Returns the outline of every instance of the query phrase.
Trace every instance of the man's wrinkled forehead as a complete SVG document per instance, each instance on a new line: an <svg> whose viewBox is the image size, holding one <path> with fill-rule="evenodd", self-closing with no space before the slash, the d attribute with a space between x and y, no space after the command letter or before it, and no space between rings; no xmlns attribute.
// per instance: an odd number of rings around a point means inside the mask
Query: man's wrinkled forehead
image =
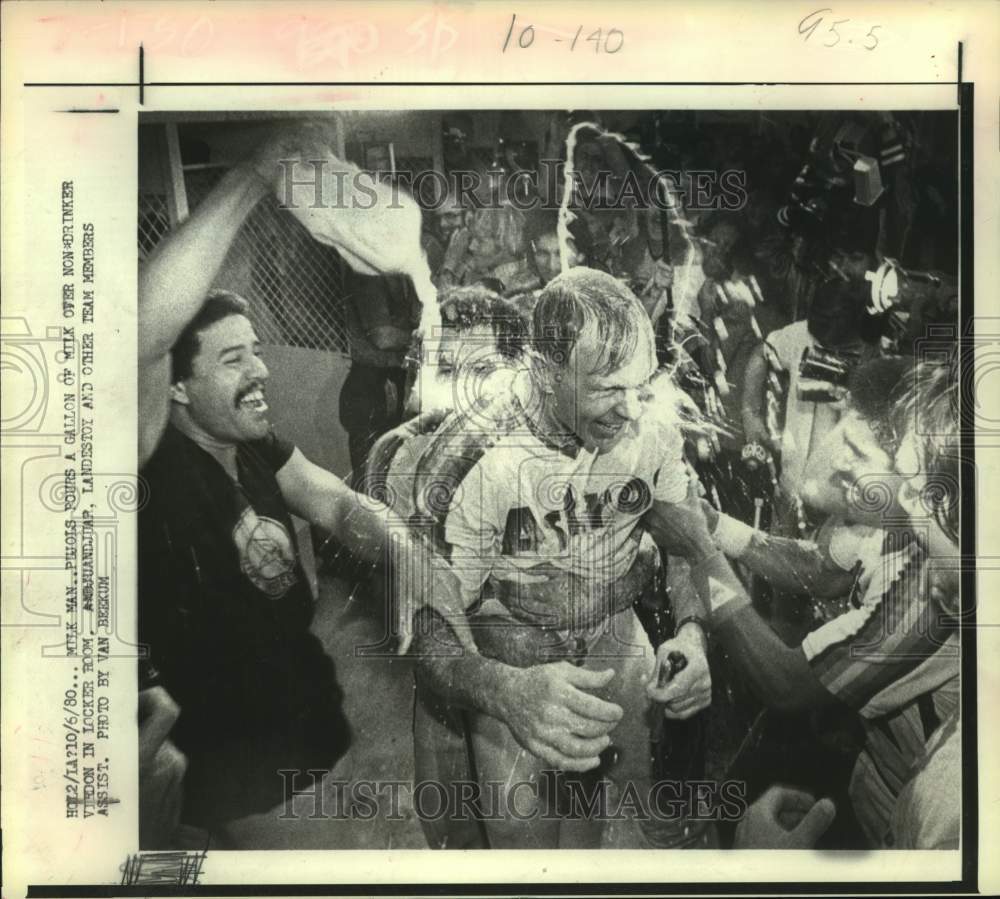
<svg viewBox="0 0 1000 899"><path fill-rule="evenodd" d="M608 370L608 361L610 349L606 343L582 335L570 357L570 364L576 366L578 376L586 379L590 385L597 388L626 387L640 386L649 382L655 373L657 365L653 344L640 336L635 352L632 356L614 369Z"/></svg>

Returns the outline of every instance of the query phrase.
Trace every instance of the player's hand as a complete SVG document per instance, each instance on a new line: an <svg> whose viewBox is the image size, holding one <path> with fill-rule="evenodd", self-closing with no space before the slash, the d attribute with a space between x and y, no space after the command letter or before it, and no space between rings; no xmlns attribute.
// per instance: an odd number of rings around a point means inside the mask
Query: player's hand
<svg viewBox="0 0 1000 899"><path fill-rule="evenodd" d="M624 714L621 706L601 699L587 691L603 688L614 675L613 670L593 671L561 661L512 670L501 703L504 721L510 728L519 744L554 768L572 771L587 771L600 765L599 754L611 743L609 735Z"/></svg>
<svg viewBox="0 0 1000 899"><path fill-rule="evenodd" d="M665 704L663 713L666 718L674 720L683 720L691 717L710 705L712 697L711 677L706 652L707 642L703 631L697 623L691 622L684 625L678 635L662 644L656 651L657 665L647 687L647 694L652 700ZM674 675L672 679L662 687L657 685L662 681L661 671L670 665L669 654L680 652L686 658L686 665Z"/></svg>
<svg viewBox="0 0 1000 899"><path fill-rule="evenodd" d="M752 804L736 828L735 848L748 849L811 849L834 821L836 809L832 799L824 798L818 801L809 793L781 785L773 785L756 801Z"/></svg>
<svg viewBox="0 0 1000 899"><path fill-rule="evenodd" d="M334 124L315 121L297 124L292 126L279 126L260 142L249 157L248 163L256 174L273 190L278 190L280 199L284 181L285 166L308 163L314 160L322 160L327 166L337 164L332 148L337 144ZM307 166L302 172L294 172L296 181L311 178L313 173L311 166Z"/></svg>
<svg viewBox="0 0 1000 899"><path fill-rule="evenodd" d="M714 553L716 549L709 530L696 482L692 481L687 497L681 503L668 503L657 500L642 519L644 526L649 532L658 546L672 554L682 556L693 564Z"/></svg>

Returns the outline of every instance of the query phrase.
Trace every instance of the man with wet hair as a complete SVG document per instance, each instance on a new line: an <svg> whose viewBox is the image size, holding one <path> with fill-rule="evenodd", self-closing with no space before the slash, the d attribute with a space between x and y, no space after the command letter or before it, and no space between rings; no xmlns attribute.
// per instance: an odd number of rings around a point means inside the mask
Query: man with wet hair
<svg viewBox="0 0 1000 899"><path fill-rule="evenodd" d="M530 323L512 304L482 285L446 289L439 296L442 330L439 336L416 339L412 352L408 409L420 413L380 438L370 453L363 490L391 507L404 520L419 522L421 516L415 515L421 484L426 487L427 477L418 478L422 458L444 420L464 413L486 427L508 413L507 401L516 381L524 376ZM415 730L424 736L417 748L415 782L457 783L471 779L461 722L452 720L444 727L435 718L449 718L448 709L434 709L434 700L420 696L415 707ZM422 818L421 824L430 845L457 848L481 848L485 846L476 821L448 821L439 816ZM384 580L375 575L372 586L376 596L384 592Z"/></svg>
<svg viewBox="0 0 1000 899"><path fill-rule="evenodd" d="M654 652L632 608L637 595L649 589L661 557L642 522L653 507L666 517L690 488L681 434L667 394L653 400L657 369L652 326L639 300L620 281L602 272L577 267L556 277L542 292L535 307L530 348L533 390L510 398L503 426L486 427L474 416L459 414L446 420L420 458L414 474L415 526L424 528L460 579L468 618L477 636L479 655L458 652L448 619L427 611L416 642L419 692L429 714L417 719L417 754L433 753L435 735L459 721L469 741L480 785L533 782L538 789L517 794L516 807L484 819L485 844L497 848L597 845L624 847L677 846L697 842L699 834L683 814L656 813L649 742L663 717L686 719L710 704L711 690L702 629L683 590L674 593L677 634ZM644 812L600 823L563 820L555 813L568 772L596 771L611 784L609 802L634 793ZM683 655L686 667L667 683L672 656Z"/></svg>
<svg viewBox="0 0 1000 899"><path fill-rule="evenodd" d="M418 335L410 348L406 404L408 412L423 413L450 409L466 405L459 398L483 400L482 391L484 378L515 363L521 358L530 328L529 320L513 305L487 286L479 284L466 287L448 288L438 298L441 315L441 330L440 334Z"/></svg>
<svg viewBox="0 0 1000 899"><path fill-rule="evenodd" d="M443 330L433 338L418 336L412 346L407 408L415 416L381 437L373 447L365 470L364 491L388 503L396 513L407 519L414 511L414 478L417 464L437 428L451 414L488 415L501 410L515 380L527 365L524 356L530 325L520 312L502 297L483 286L448 288L439 297Z"/></svg>

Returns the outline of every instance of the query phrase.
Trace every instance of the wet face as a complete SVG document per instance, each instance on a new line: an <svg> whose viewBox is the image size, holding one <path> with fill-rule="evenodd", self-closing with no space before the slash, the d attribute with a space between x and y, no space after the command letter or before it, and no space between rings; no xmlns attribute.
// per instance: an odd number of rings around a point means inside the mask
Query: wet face
<svg viewBox="0 0 1000 899"><path fill-rule="evenodd" d="M547 283L561 273L560 246L557 232L553 231L541 235L533 240L531 246L533 262L543 283ZM568 244L568 262L569 268L581 263L581 257L578 253L572 240Z"/></svg>
<svg viewBox="0 0 1000 899"><path fill-rule="evenodd" d="M191 422L215 440L231 443L260 439L266 435L270 427L264 390L269 373L260 355L260 343L250 321L242 315L231 315L212 324L199 333L199 351L193 360L191 376L173 386L173 401L184 407Z"/></svg>
<svg viewBox="0 0 1000 899"><path fill-rule="evenodd" d="M813 509L830 514L841 515L853 523L881 526L885 516L895 511L895 497L899 480L893 469L893 461L868 422L854 410L849 409L810 455L809 466L802 490L802 498Z"/></svg>
<svg viewBox="0 0 1000 899"><path fill-rule="evenodd" d="M489 398L497 373L515 369L512 360L502 354L497 345L497 338L491 326L486 323L460 330L445 327L439 340L427 343L415 388L411 394L409 405L411 411L424 412L440 409L457 409L468 412L479 402Z"/></svg>
<svg viewBox="0 0 1000 899"><path fill-rule="evenodd" d="M846 510L854 521L873 517L879 519L887 513L897 485L891 456L881 444L870 424L856 411L848 410L835 429L834 450L831 458L834 483L839 490Z"/></svg>
<svg viewBox="0 0 1000 899"><path fill-rule="evenodd" d="M571 353L567 366L552 371L550 378L553 413L559 424L573 432L588 450L604 453L614 448L634 422L641 417L651 396L650 383L656 369L656 358L651 334L644 334L636 351L627 363L612 373L598 373L606 348L596 340L581 337Z"/></svg>

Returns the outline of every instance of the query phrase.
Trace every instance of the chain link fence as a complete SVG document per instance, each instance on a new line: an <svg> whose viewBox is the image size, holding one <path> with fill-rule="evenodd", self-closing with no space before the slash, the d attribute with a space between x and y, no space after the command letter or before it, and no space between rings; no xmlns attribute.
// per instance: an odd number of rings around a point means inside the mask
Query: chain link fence
<svg viewBox="0 0 1000 899"><path fill-rule="evenodd" d="M276 198L269 196L258 204L242 226L212 286L236 292L249 302L255 327L262 342L273 344L344 353L350 349L341 301L346 289L344 264L335 250L313 239L307 230L286 210L280 208ZM170 228L166 195L141 191L138 212L138 244L140 260L145 259ZM226 172L219 166L185 171L185 184L189 209L194 210Z"/></svg>
<svg viewBox="0 0 1000 899"><path fill-rule="evenodd" d="M140 192L138 204L138 249L140 261L145 260L170 228L170 222L166 196L162 193Z"/></svg>

